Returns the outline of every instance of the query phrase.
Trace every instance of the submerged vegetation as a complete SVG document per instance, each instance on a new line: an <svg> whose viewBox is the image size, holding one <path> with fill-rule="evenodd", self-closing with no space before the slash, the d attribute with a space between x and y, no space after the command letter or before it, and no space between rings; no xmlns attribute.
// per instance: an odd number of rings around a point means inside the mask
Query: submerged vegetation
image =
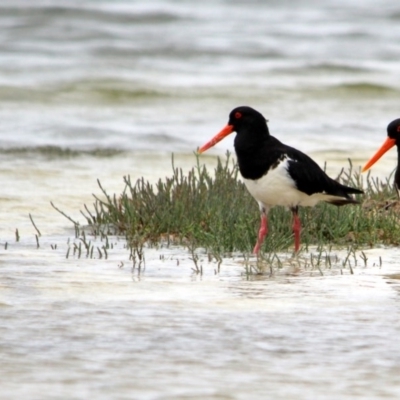
<svg viewBox="0 0 400 400"><path fill-rule="evenodd" d="M212 173L197 159L197 165L185 175L181 169L175 167L172 159L172 175L160 180L154 185L142 178L133 183L128 175L124 178L126 186L122 194L110 196L99 182L100 188L104 196L96 196L92 209L86 206L82 213L86 219L89 227L95 235L120 234L125 235L133 257L142 255L144 245L153 246L173 244L187 246L194 256L195 248L205 248L209 254L219 257L234 251L250 253L255 243L259 225L259 213L257 204L240 180L237 166L229 153L224 161L219 159L215 169ZM303 227L302 234L302 248L307 250L309 245L326 246L373 246L379 243L390 245L400 244L400 227L398 215L398 207L393 188L389 181L383 182L353 170L351 162L347 171L343 170L338 178L344 184L364 189L365 195L356 197L361 205L337 207L322 202L313 208L301 207L300 212ZM291 214L281 207L274 207L269 214L269 232L262 249L266 253L292 249L293 243L291 227Z"/></svg>

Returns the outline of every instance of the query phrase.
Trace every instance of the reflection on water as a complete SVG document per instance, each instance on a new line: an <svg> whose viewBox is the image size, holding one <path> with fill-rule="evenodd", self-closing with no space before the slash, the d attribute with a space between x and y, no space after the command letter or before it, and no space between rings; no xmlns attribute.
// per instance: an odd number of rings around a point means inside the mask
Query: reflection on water
<svg viewBox="0 0 400 400"><path fill-rule="evenodd" d="M204 398L239 399L272 397L277 399L342 398L397 398L400 394L399 368L400 353L394 341L400 330L398 291L390 283L398 278L397 249L365 250L371 266L354 268L353 276L347 268L341 276L335 267L321 275L310 276L310 271L298 271L298 275L288 274L284 268L273 275L246 276L244 265L231 258L224 261L217 275L215 263L202 259L204 275L193 274L190 256L184 249L146 249L146 268L133 269L123 242L115 238L108 259L65 258L67 241L59 236L40 238L41 247L36 249L34 238L15 243L1 253L0 350L2 357L2 391L4 398L36 397L45 399L70 397L84 400L89 392L97 398ZM338 259L346 258L346 251L336 251ZM380 256L384 260L382 267L376 267Z"/></svg>
<svg viewBox="0 0 400 400"><path fill-rule="evenodd" d="M0 352L2 356L1 388L4 398L66 398L86 399L89 392L99 398L227 398L238 399L274 397L278 399L380 397L397 398L400 394L398 375L400 354L392 343L399 331L399 295L392 274L398 274L398 249L367 249L368 266L360 262L352 271L342 264L347 255L347 250L332 250L330 254L331 268L324 261L320 266L324 276L310 261L318 256L316 248L296 259L290 254L279 254L281 268L271 274L267 265L263 275L249 274L246 265L257 266L256 259L239 256L224 260L218 274L218 264L201 259L204 275L194 274L190 253L183 249L146 249L146 268L133 269L123 239L113 238L107 259L66 256L74 234L72 225L49 205L50 200L75 219L84 223L79 212L84 203L91 204L91 193L99 194L95 176L110 193L122 193L122 177L128 170L134 179L143 175L151 181L170 174L170 155L142 155L131 159L123 154L112 157L81 156L57 159L37 158L27 175L26 161L10 157L0 173L9 184L3 187L0 263ZM176 156L176 166L193 167L194 156ZM28 217L30 212L42 234L37 248L34 229ZM16 227L21 235L18 243L15 238Z"/></svg>
<svg viewBox="0 0 400 400"><path fill-rule="evenodd" d="M201 255L204 275L194 273L190 254L182 248L145 249L146 266L132 270L132 262L121 238L113 238L107 259L66 256L74 236L73 225L51 207L50 200L73 218L83 223L79 210L92 202L91 193L100 193L95 178L99 178L109 193L122 193L123 176L129 173L133 179L143 176L152 181L170 174L171 155L138 155L133 158L123 154L112 157L75 156L56 159L35 156L30 159L8 158L0 174L8 184L3 187L0 215L2 221L0 248L0 353L2 357L1 387L3 398L67 398L86 399L89 392L97 398L180 398L263 399L267 396L280 399L398 397L400 393L398 374L400 355L393 341L399 334L399 292L393 274L399 274L397 249L365 249L369 261L366 268L360 258L357 267L352 260L354 276L343 263L349 253L345 250L332 250L329 255L331 267L323 260L320 271L310 259L317 260L319 252L315 248L295 259L289 254L279 254L280 269L275 259L273 273L265 266L263 275L254 274L245 265L258 266L255 258L239 256L224 260L218 274L218 264ZM184 169L193 167L193 155L176 156L176 165ZM29 212L42 233L38 248ZM20 241L16 241L15 228L19 229Z"/></svg>

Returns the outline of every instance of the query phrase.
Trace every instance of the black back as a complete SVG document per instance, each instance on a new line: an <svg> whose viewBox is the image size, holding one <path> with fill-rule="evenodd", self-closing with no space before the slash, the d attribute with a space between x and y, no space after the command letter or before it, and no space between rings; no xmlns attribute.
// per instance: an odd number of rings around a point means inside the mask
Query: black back
<svg viewBox="0 0 400 400"><path fill-rule="evenodd" d="M360 190L345 186L331 179L310 157L298 150L288 146L282 143L277 139L270 135L268 128L266 119L257 111L247 106L243 106L234 109L230 114L229 120L228 124L233 126L237 134L234 143L241 175L245 178L255 180L260 178L267 173L271 169L276 168L280 162L286 158L289 159L288 164L288 172L290 176L294 181L297 189L309 195L323 192L336 196L348 198L350 202L354 202L348 194L364 193Z"/></svg>

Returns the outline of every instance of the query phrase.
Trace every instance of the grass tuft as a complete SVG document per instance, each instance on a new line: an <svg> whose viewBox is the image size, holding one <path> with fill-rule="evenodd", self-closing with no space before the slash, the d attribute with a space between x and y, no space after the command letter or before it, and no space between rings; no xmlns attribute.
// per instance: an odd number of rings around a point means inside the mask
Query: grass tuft
<svg viewBox="0 0 400 400"><path fill-rule="evenodd" d="M153 184L142 178L133 183L129 176L124 177L125 187L121 195L109 195L98 181L103 197L96 196L92 211L85 205L84 217L95 235L122 234L126 236L130 247L132 260L143 261L143 245L157 246L161 243L187 246L195 259L194 250L201 247L218 259L221 254L226 255L234 251L251 252L257 237L259 225L259 213L257 204L251 196L239 178L239 172L236 164L228 151L225 161L219 158L215 169L211 174L205 165L201 165L198 156L196 166L185 175L181 169L175 167L172 156L172 175ZM349 159L349 168L341 172L337 179L344 184L364 189L365 195L356 195L362 205L337 207L322 202L313 208L301 208L299 212L303 227L302 234L303 249L307 250L310 245L324 246L328 245L349 246L374 246L379 243L389 245L400 245L399 204L396 200L393 188L389 181L390 177L384 182L354 170ZM262 249L266 253L293 249L293 237L291 229L291 214L282 207L274 207L269 214L269 232Z"/></svg>

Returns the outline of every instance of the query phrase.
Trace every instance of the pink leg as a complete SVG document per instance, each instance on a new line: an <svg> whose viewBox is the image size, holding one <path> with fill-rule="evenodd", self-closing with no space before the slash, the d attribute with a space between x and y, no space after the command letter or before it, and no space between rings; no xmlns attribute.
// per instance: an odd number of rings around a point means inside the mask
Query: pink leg
<svg viewBox="0 0 400 400"><path fill-rule="evenodd" d="M265 237L266 236L268 231L267 222L267 216L264 210L261 215L261 223L258 235L258 239L253 251L254 254L258 254L261 246Z"/></svg>
<svg viewBox="0 0 400 400"><path fill-rule="evenodd" d="M296 207L292 209L293 215L293 230L295 238L295 252L297 253L299 250L300 246L300 242L301 224L300 219L298 215L298 208Z"/></svg>

